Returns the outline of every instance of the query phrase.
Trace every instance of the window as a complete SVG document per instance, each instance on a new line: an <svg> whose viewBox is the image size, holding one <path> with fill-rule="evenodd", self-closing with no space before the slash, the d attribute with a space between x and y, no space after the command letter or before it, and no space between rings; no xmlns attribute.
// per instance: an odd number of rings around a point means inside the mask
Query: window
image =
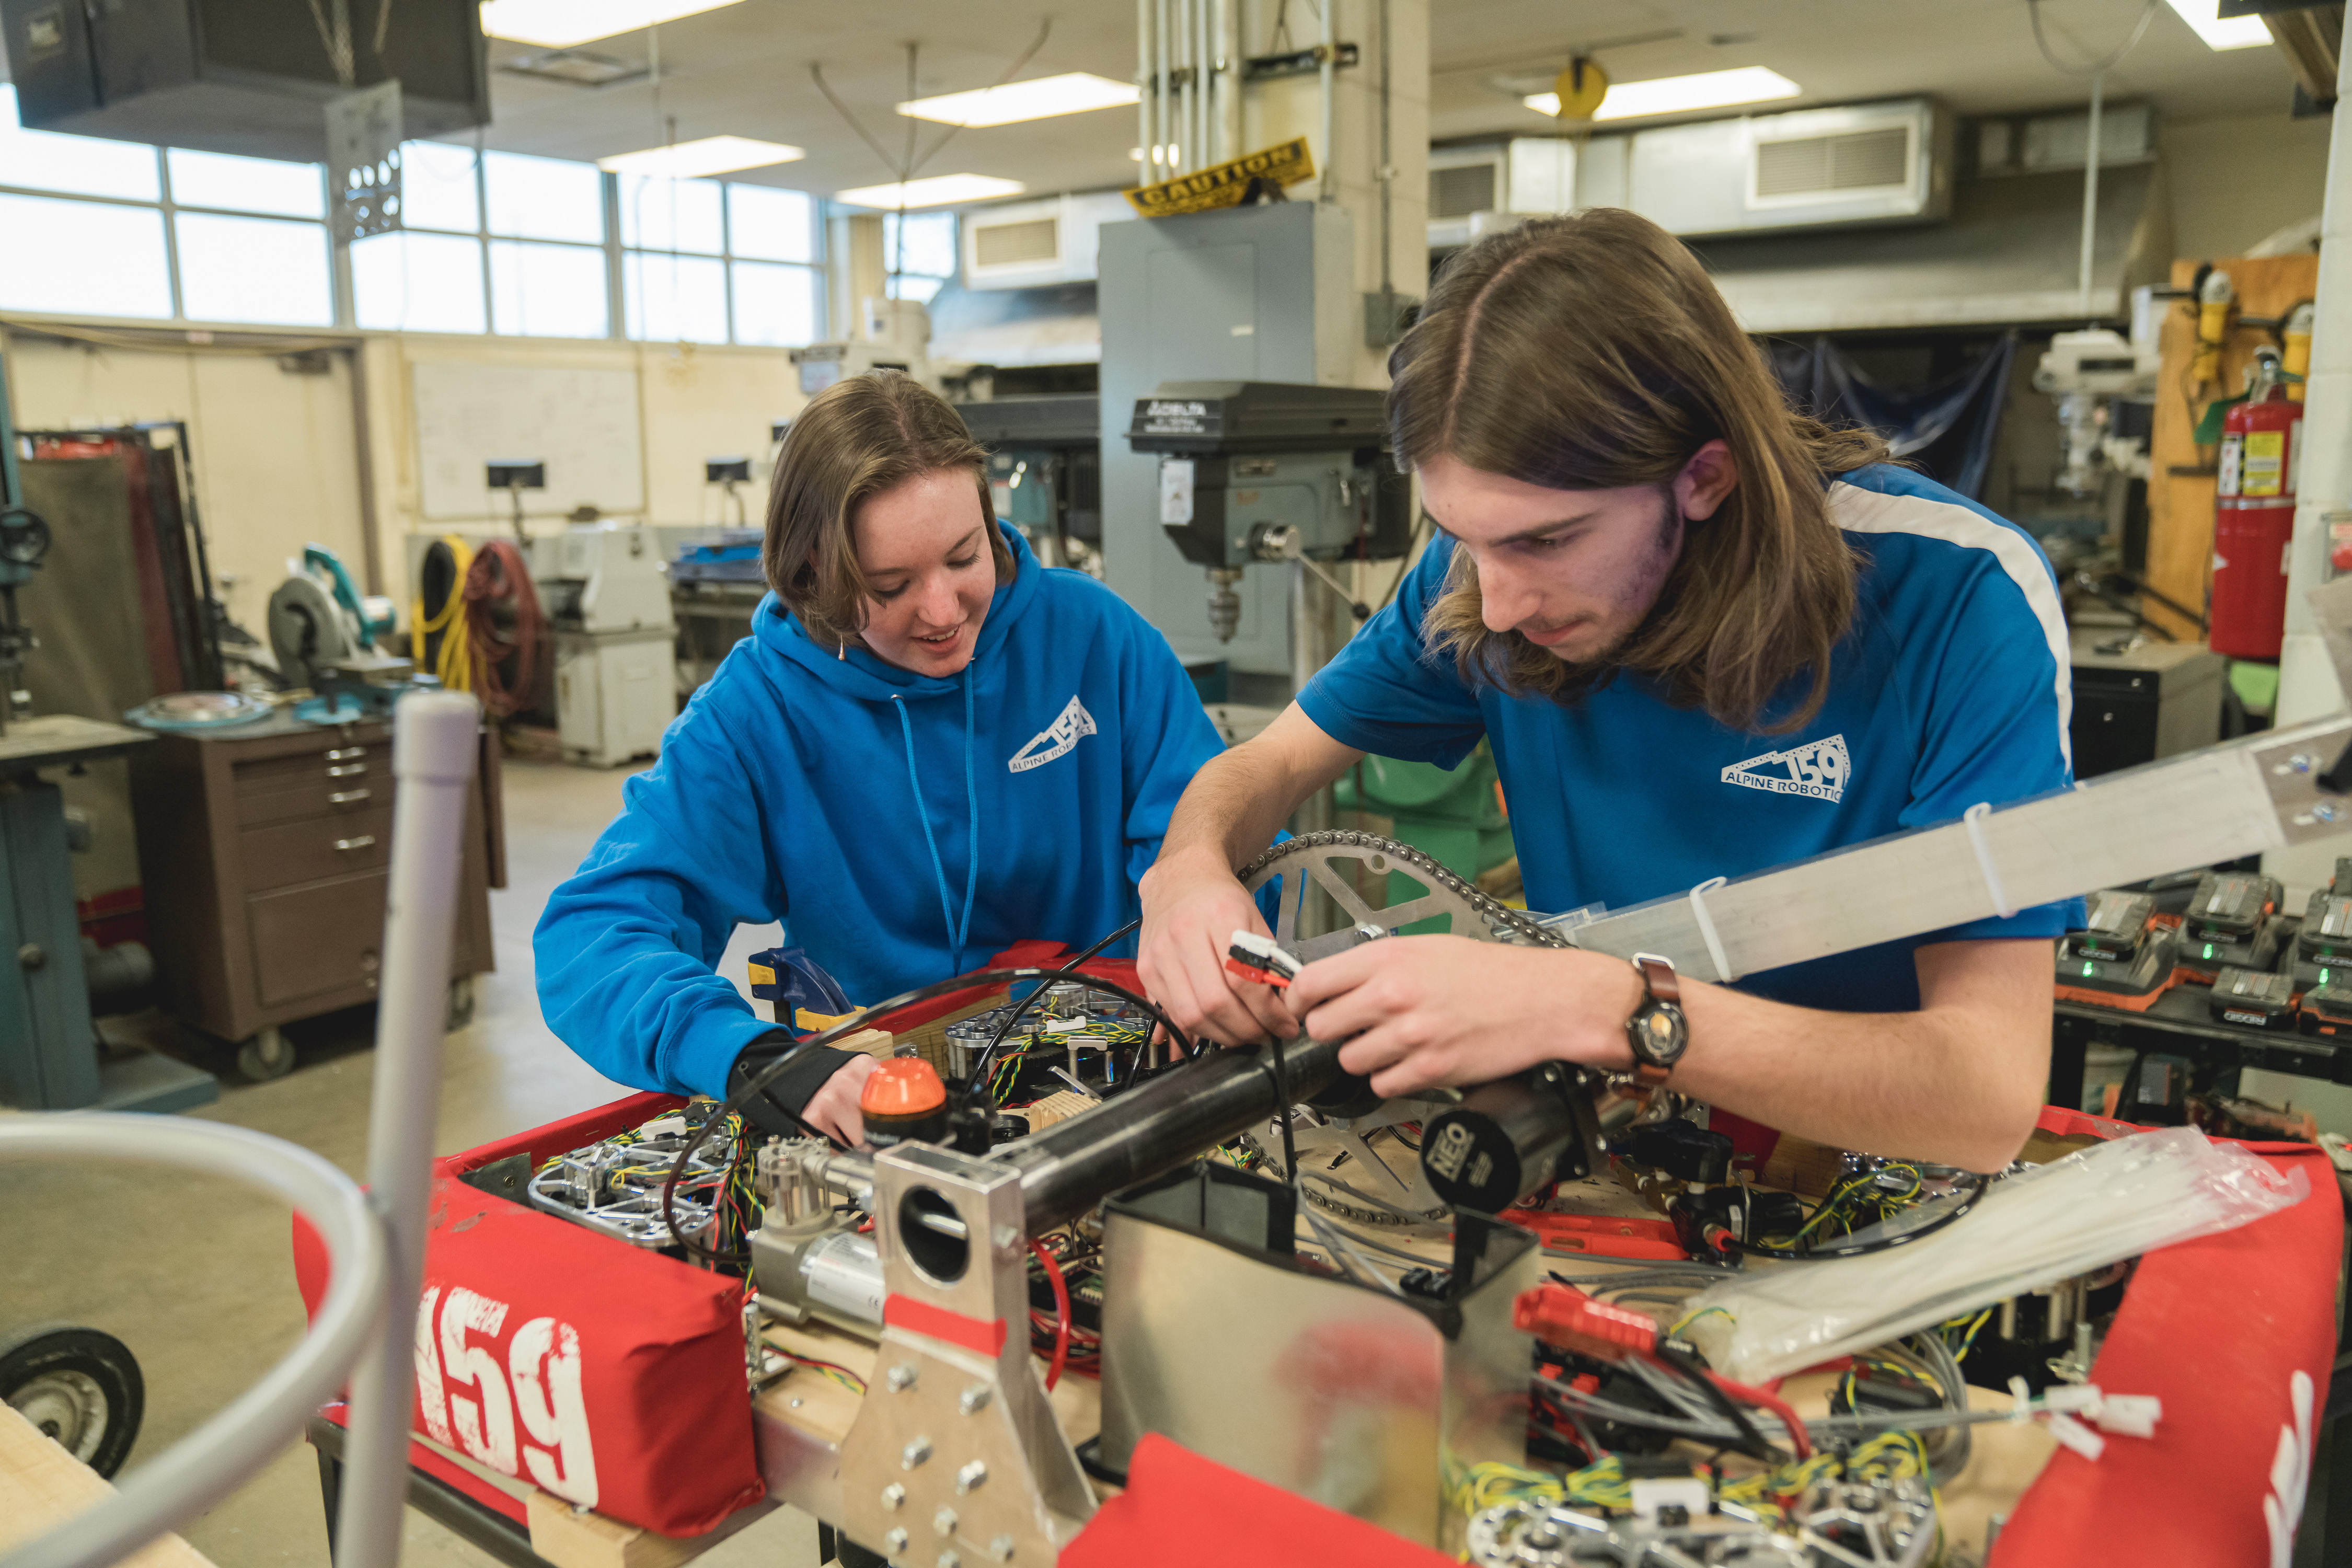
<svg viewBox="0 0 2352 1568"><path fill-rule="evenodd" d="M610 332L604 251L579 246L494 240L490 243L492 331L504 335L604 337Z"/></svg>
<svg viewBox="0 0 2352 1568"><path fill-rule="evenodd" d="M114 317L170 318L173 312L162 216L158 209L0 194L0 233L20 237L0 245L0 309Z"/></svg>
<svg viewBox="0 0 2352 1568"><path fill-rule="evenodd" d="M817 202L802 192L707 179L609 177L593 164L422 141L406 143L403 169L403 228L350 247L351 300L338 303L325 174L321 166L24 130L17 122L15 88L0 86L0 310L310 328L353 322L367 330L801 346L813 340L823 320ZM908 297L929 299L955 262L953 217L919 214L909 219Z"/></svg>
<svg viewBox="0 0 2352 1568"><path fill-rule="evenodd" d="M162 193L153 149L137 144L19 129L15 88L0 82L0 185L136 201L158 202Z"/></svg>
<svg viewBox="0 0 2352 1568"><path fill-rule="evenodd" d="M354 244L351 251L358 324L363 329L481 334L488 331L480 240L472 237L411 231L379 235Z"/></svg>
<svg viewBox="0 0 2352 1568"><path fill-rule="evenodd" d="M817 269L807 264L816 253L816 204L804 193L701 179L675 181L622 174L615 183L624 254L622 288L625 334L638 340L802 347L814 339L820 319Z"/></svg>
<svg viewBox="0 0 2352 1568"><path fill-rule="evenodd" d="M884 267L889 275L888 292L891 297L929 302L958 272L957 216L951 213L884 214Z"/></svg>
<svg viewBox="0 0 2352 1568"><path fill-rule="evenodd" d="M334 324L327 232L321 224L184 211L174 216L184 317L198 321L324 326Z"/></svg>

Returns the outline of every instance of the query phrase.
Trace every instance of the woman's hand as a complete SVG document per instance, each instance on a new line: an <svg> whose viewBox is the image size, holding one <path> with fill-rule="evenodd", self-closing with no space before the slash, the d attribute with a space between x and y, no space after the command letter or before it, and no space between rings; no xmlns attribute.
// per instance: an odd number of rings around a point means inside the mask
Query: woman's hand
<svg viewBox="0 0 2352 1568"><path fill-rule="evenodd" d="M802 1108L801 1116L814 1128L852 1148L865 1142L860 1099L866 1080L880 1064L871 1055L855 1055L831 1076Z"/></svg>
<svg viewBox="0 0 2352 1568"><path fill-rule="evenodd" d="M1373 1092L1391 1098L1434 1086L1486 1083L1546 1060L1568 1060L1606 1069L1626 1069L1632 1062L1624 1026L1645 994L1640 978L1630 963L1601 954L1518 947L1450 936L1415 936L1372 941L1307 965L1285 995L1314 1040L1347 1042L1339 1058L1346 1071L1370 1078Z"/></svg>

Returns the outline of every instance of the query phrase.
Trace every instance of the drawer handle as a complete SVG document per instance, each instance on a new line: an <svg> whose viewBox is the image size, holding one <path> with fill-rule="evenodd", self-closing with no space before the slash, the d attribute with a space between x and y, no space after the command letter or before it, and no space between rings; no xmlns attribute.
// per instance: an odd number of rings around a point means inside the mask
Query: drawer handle
<svg viewBox="0 0 2352 1568"><path fill-rule="evenodd" d="M366 763L351 763L343 765L328 767L325 771L327 776L331 778L340 778L362 775L367 774L368 769Z"/></svg>
<svg viewBox="0 0 2352 1568"><path fill-rule="evenodd" d="M331 805L340 805L370 799L372 792L364 787L357 790L331 794L328 798Z"/></svg>
<svg viewBox="0 0 2352 1568"><path fill-rule="evenodd" d="M366 756L366 748L362 746L351 746L329 750L324 754L326 760L331 763L348 761Z"/></svg>
<svg viewBox="0 0 2352 1568"><path fill-rule="evenodd" d="M362 849L373 847L376 842L374 835L364 835L351 838L334 840L334 847L341 851Z"/></svg>

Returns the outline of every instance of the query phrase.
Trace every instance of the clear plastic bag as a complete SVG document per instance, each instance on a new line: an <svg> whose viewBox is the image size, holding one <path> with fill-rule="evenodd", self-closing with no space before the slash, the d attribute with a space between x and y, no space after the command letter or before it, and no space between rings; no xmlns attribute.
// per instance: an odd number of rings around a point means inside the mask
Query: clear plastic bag
<svg viewBox="0 0 2352 1568"><path fill-rule="evenodd" d="M1752 1383L1777 1377L1925 1329L2000 1300L2178 1242L2236 1227L2304 1200L2310 1185L2302 1171L2284 1174L2244 1149L2212 1143L2194 1128L2140 1132L2102 1143L1995 1183L1973 1212L1930 1237L1885 1252L1819 1262L1756 1267L1689 1300L1687 1337L1728 1377Z"/></svg>

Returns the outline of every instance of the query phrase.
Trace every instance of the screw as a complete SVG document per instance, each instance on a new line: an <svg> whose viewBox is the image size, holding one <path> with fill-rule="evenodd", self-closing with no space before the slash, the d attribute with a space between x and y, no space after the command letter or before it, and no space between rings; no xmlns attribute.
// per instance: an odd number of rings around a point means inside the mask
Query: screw
<svg viewBox="0 0 2352 1568"><path fill-rule="evenodd" d="M910 1543L909 1532L903 1528L894 1528L886 1533L885 1542L892 1555L896 1556L905 1552Z"/></svg>
<svg viewBox="0 0 2352 1568"><path fill-rule="evenodd" d="M791 1408L801 1408L804 1401L797 1395L789 1400L788 1404Z"/></svg>
<svg viewBox="0 0 2352 1568"><path fill-rule="evenodd" d="M960 1568L961 1559L958 1553L952 1550L945 1550L940 1552L937 1562L937 1568Z"/></svg>
<svg viewBox="0 0 2352 1568"><path fill-rule="evenodd" d="M986 1407L992 1397L992 1390L988 1384L975 1384L963 1391L959 1399L959 1406L961 1413L968 1415L975 1414Z"/></svg>
<svg viewBox="0 0 2352 1568"><path fill-rule="evenodd" d="M995 1246L1002 1251L1011 1252L1019 1247L1024 1238L1022 1232L1018 1227L1009 1225L1000 1225L992 1232Z"/></svg>
<svg viewBox="0 0 2352 1568"><path fill-rule="evenodd" d="M955 1532L957 1525L957 1515L951 1508L942 1507L935 1514L933 1523L934 1531L942 1537L950 1536Z"/></svg>
<svg viewBox="0 0 2352 1568"><path fill-rule="evenodd" d="M903 1392L914 1386L918 1379L918 1370L911 1364L900 1363L889 1368L886 1379L887 1385L892 1393Z"/></svg>
<svg viewBox="0 0 2352 1568"><path fill-rule="evenodd" d="M1014 1554L1015 1543L1013 1537L1007 1534L1001 1534L992 1539L988 1549L991 1556L1000 1563L1011 1562Z"/></svg>
<svg viewBox="0 0 2352 1568"><path fill-rule="evenodd" d="M898 1483L891 1483L883 1488L880 1495L882 1503L886 1510L895 1510L904 1504L907 1495L906 1487Z"/></svg>
<svg viewBox="0 0 2352 1568"><path fill-rule="evenodd" d="M2288 760L2288 764L2296 773L2309 773L2315 764L2315 759L2309 754L2298 752L2291 755Z"/></svg>
<svg viewBox="0 0 2352 1568"><path fill-rule="evenodd" d="M902 1451L902 1468L911 1470L926 1462L932 1455L932 1446L928 1438L919 1436L906 1445Z"/></svg>
<svg viewBox="0 0 2352 1568"><path fill-rule="evenodd" d="M979 1460L973 1460L961 1467L957 1473L957 1491L961 1494L967 1494L984 1484L988 1473L984 1463Z"/></svg>

